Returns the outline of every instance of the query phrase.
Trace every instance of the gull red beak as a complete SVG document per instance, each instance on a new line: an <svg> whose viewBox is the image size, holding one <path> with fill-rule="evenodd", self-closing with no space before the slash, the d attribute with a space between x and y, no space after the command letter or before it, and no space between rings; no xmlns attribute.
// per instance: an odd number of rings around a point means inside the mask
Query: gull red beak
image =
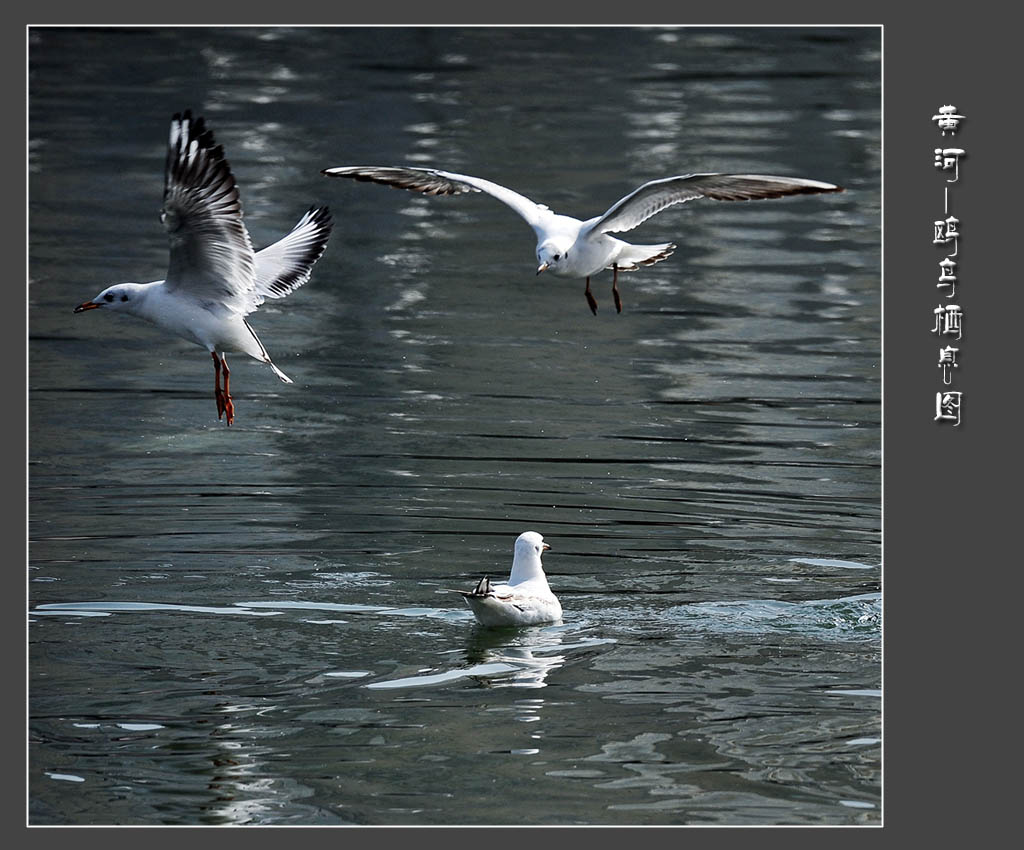
<svg viewBox="0 0 1024 850"><path fill-rule="evenodd" d="M98 308L102 306L100 303L97 303L90 300L85 302L74 308L73 313L78 313L83 312L89 310Z"/></svg>
<svg viewBox="0 0 1024 850"><path fill-rule="evenodd" d="M542 543L542 548L543 550L547 550L552 549L550 545L546 543Z"/></svg>
<svg viewBox="0 0 1024 850"><path fill-rule="evenodd" d="M536 274L538 275L548 269L549 265L546 261L540 265L537 270Z"/></svg>

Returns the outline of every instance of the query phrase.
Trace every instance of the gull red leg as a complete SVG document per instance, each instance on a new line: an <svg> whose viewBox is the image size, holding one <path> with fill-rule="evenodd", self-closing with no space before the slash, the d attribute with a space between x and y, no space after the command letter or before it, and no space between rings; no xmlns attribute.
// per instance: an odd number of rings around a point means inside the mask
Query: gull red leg
<svg viewBox="0 0 1024 850"><path fill-rule="evenodd" d="M593 314L596 315L597 311L597 303L590 289L590 279L589 275L586 279L585 295L589 306Z"/></svg>
<svg viewBox="0 0 1024 850"><path fill-rule="evenodd" d="M612 291L616 308L618 313L622 313L622 304L619 292L617 288L617 279L618 269L617 264L613 264L613 280Z"/></svg>
<svg viewBox="0 0 1024 850"><path fill-rule="evenodd" d="M215 372L215 396L218 412L218 420L222 417L225 407L220 380L220 359L214 350L211 354L213 361Z"/></svg>
<svg viewBox="0 0 1024 850"><path fill-rule="evenodd" d="M226 357L218 356L216 352L211 352L215 370L215 396L218 412L218 419L225 415L228 426L233 425L234 409L229 389L229 383L230 371L226 361ZM222 368L224 375L223 389L220 380Z"/></svg>
<svg viewBox="0 0 1024 850"><path fill-rule="evenodd" d="M225 356L221 354L221 361L224 377L224 396L225 416L228 427L233 424L234 414L234 408L229 386L230 372Z"/></svg>

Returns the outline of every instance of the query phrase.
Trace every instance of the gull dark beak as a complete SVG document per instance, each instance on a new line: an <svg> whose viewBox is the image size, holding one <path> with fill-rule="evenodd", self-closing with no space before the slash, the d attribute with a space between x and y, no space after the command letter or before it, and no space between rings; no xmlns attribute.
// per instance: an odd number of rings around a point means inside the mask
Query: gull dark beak
<svg viewBox="0 0 1024 850"><path fill-rule="evenodd" d="M100 308L102 304L91 301L87 301L74 308L73 313L78 313L93 309Z"/></svg>
<svg viewBox="0 0 1024 850"><path fill-rule="evenodd" d="M545 271L550 265L546 262L540 265L537 270L536 274L538 275Z"/></svg>
<svg viewBox="0 0 1024 850"><path fill-rule="evenodd" d="M550 545L546 543L542 543L542 548L543 550L547 550L552 549Z"/></svg>

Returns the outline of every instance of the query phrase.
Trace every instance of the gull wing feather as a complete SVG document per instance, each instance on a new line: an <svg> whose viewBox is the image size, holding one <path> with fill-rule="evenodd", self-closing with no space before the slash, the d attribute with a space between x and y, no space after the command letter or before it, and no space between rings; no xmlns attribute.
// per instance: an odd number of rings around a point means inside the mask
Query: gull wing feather
<svg viewBox="0 0 1024 850"><path fill-rule="evenodd" d="M700 198L736 201L775 198L791 195L844 191L841 186L807 179L759 175L705 173L684 175L654 180L644 184L618 201L590 226L589 232L597 234L632 230L652 216L673 205Z"/></svg>
<svg viewBox="0 0 1024 850"><path fill-rule="evenodd" d="M458 590L454 591L466 597L482 598L496 595L494 592L494 586L486 575L477 584L472 591Z"/></svg>
<svg viewBox="0 0 1024 850"><path fill-rule="evenodd" d="M312 207L303 216L288 235L255 254L255 280L253 296L250 302L250 310L254 310L268 298L283 298L309 280L313 266L323 253L333 225L332 215L327 207Z"/></svg>
<svg viewBox="0 0 1024 850"><path fill-rule="evenodd" d="M189 110L172 118L165 174L165 189L161 219L168 234L170 245L170 263L165 284L168 291L186 291L198 298L218 302L236 312L249 313L254 281L255 258L249 235L243 223L239 192L221 146L216 144L202 117L193 119Z"/></svg>
<svg viewBox="0 0 1024 850"><path fill-rule="evenodd" d="M508 188L481 178L432 169L397 166L349 166L324 169L322 173L328 176L349 178L365 182L372 182L431 195L451 195L472 192L484 192L504 203L520 215L536 231L546 218L553 215L549 209Z"/></svg>

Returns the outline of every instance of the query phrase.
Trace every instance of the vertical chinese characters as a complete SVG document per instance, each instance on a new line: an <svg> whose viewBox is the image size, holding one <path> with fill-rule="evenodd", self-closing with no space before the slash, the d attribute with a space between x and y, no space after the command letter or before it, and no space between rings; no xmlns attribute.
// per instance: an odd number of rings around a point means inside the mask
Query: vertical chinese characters
<svg viewBox="0 0 1024 850"><path fill-rule="evenodd" d="M944 187L944 217L933 222L933 244L945 247L946 255L939 263L939 276L936 286L945 297L951 299L955 297L958 278L958 261L961 220L951 213L950 185ZM958 304L941 304L933 310L934 322L932 333L959 341L963 336L963 311ZM940 390L935 393L935 410L934 421L959 426L961 419L962 391ZM934 167L953 174L945 180L947 185L959 182L960 160L966 156L966 150L958 147L934 148ZM938 351L938 366L941 370L941 383L947 387L953 385L954 371L960 368L956 358L961 348L952 346L948 341ZM954 105L943 105L932 118L943 135L955 136L965 116L958 113Z"/></svg>

